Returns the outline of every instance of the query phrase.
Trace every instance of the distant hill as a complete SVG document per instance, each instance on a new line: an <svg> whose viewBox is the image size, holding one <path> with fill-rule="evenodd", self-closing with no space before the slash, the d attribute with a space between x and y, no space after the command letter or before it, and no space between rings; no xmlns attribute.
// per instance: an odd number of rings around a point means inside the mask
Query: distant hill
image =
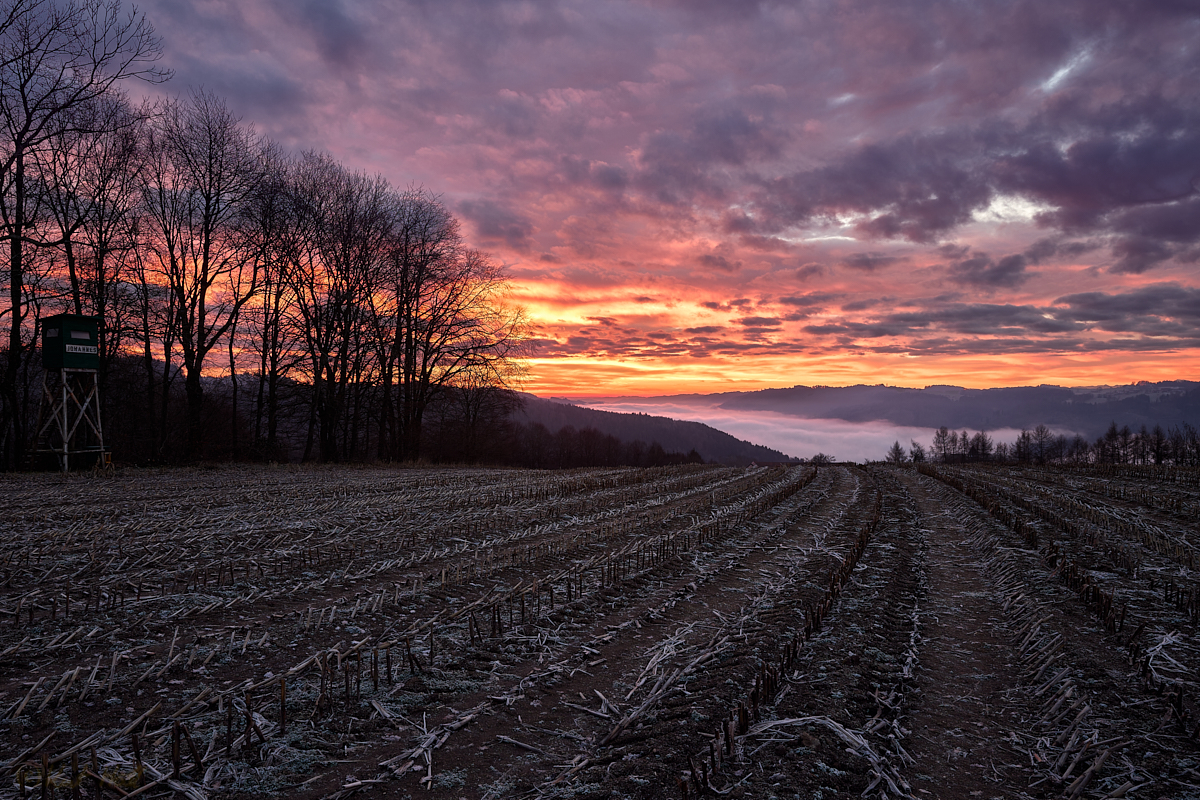
<svg viewBox="0 0 1200 800"><path fill-rule="evenodd" d="M694 449L707 461L733 465L744 465L753 462L774 462L791 460L785 453L739 439L702 423L676 420L665 417L634 413L619 413L590 409L545 399L528 394L520 394L525 407L513 414L514 420L527 424L540 421L551 433L569 425L577 429L591 427L626 442L640 440L648 444L657 441L668 452L687 452Z"/></svg>
<svg viewBox="0 0 1200 800"><path fill-rule="evenodd" d="M1049 385L986 389L969 389L953 386L930 386L923 389L861 385L845 387L802 386L746 392L643 398L604 398L628 405L638 402L714 406L730 410L775 412L809 419L839 419L854 422L885 421L900 425L934 428L944 425L954 429L994 430L1000 428L1031 428L1039 424L1078 432L1091 439L1101 435L1112 421L1136 430L1142 426L1200 424L1200 381L1171 381L1155 383L1143 382L1128 385L1067 388Z"/></svg>

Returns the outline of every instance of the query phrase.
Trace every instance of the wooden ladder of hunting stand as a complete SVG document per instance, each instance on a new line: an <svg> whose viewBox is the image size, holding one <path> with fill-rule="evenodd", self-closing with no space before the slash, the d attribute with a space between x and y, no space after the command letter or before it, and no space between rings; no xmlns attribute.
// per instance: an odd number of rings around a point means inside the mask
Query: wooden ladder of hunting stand
<svg viewBox="0 0 1200 800"><path fill-rule="evenodd" d="M96 470L112 471L111 456L105 448L100 411L98 371L93 369L46 370L43 374L43 391L40 406L36 442L36 454L55 455L61 472L68 473L73 463L77 467L88 464L90 458Z"/></svg>

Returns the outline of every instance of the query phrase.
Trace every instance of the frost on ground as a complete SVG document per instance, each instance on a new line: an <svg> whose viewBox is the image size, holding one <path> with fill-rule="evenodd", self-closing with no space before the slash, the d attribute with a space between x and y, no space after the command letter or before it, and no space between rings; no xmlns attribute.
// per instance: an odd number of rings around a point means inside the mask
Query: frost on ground
<svg viewBox="0 0 1200 800"><path fill-rule="evenodd" d="M822 797L1185 797L1200 792L1197 691L1200 587L1195 579L1200 472L1165 468L1049 469L957 466L697 467L546 472L478 469L250 468L130 472L111 478L6 476L0 621L0 797L76 786L81 796L290 797Z"/></svg>

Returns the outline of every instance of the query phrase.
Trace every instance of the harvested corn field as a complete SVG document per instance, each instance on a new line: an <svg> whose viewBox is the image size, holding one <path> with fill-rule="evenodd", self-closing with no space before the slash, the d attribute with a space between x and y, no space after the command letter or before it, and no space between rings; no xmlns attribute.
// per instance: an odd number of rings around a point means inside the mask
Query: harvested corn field
<svg viewBox="0 0 1200 800"><path fill-rule="evenodd" d="M1200 706L1196 701L1200 584L1194 578L1200 479L1195 471L1013 469L940 465L921 467L687 467L574 471L256 468L126 473L114 478L6 477L0 569L0 796L106 797L430 797L1075 798L1200 796Z"/></svg>

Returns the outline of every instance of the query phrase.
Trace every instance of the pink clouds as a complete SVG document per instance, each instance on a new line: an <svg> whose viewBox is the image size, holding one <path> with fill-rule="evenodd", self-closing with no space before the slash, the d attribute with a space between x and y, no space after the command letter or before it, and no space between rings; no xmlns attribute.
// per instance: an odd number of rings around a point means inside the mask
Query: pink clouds
<svg viewBox="0 0 1200 800"><path fill-rule="evenodd" d="M162 35L176 90L199 84L225 95L245 118L289 146L327 150L350 165L438 191L465 221L472 241L507 263L542 341L530 368L531 389L563 390L607 380L644 381L634 392L669 390L673 381L721 387L727 379L796 384L818 374L872 382L999 381L1005 375L1059 382L1068 370L1081 382L1104 382L1113 357L1133 362L1121 378L1170 377L1199 364L1193 296L1200 250L1200 112L1191 93L1199 74L1196 13L1170 4L983 2L816 3L522 2L203 2L183 5L154 0L144 10Z"/></svg>

